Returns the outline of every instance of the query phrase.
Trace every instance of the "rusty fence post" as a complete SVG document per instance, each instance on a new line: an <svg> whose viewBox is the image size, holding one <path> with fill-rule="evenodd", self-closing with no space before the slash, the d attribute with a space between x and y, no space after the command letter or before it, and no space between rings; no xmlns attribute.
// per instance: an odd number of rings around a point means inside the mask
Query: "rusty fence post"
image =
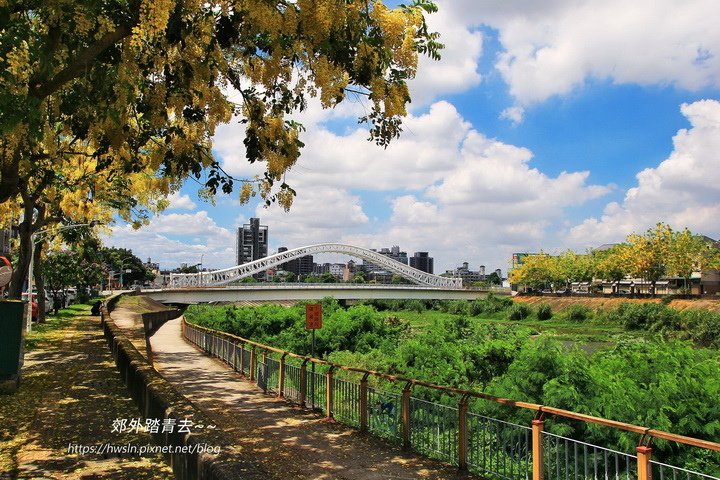
<svg viewBox="0 0 720 480"><path fill-rule="evenodd" d="M233 339L232 346L233 344L232 355L232 361L231 365L233 366L234 371L238 372L237 371L237 342Z"/></svg>
<svg viewBox="0 0 720 480"><path fill-rule="evenodd" d="M239 370L241 374L245 375L244 360L245 344L241 342L240 347L240 370Z"/></svg>
<svg viewBox="0 0 720 480"><path fill-rule="evenodd" d="M637 454L637 475L638 480L650 480L652 476L651 473L651 461L652 447L644 445L639 445L636 450Z"/></svg>
<svg viewBox="0 0 720 480"><path fill-rule="evenodd" d="M284 397L285 375L285 358L288 352L284 352L279 360L278 383L278 397Z"/></svg>
<svg viewBox="0 0 720 480"><path fill-rule="evenodd" d="M368 429L368 380L369 372L364 374L364 375L360 382L359 393L359 407L360 431L365 433Z"/></svg>
<svg viewBox="0 0 720 480"><path fill-rule="evenodd" d="M305 359L302 364L300 368L300 397L299 402L301 406L306 407L307 385L307 363L310 359Z"/></svg>
<svg viewBox="0 0 720 480"><path fill-rule="evenodd" d="M467 470L468 467L467 462L468 446L467 423L467 416L469 400L469 396L465 393L458 404L458 466L460 470Z"/></svg>
<svg viewBox="0 0 720 480"><path fill-rule="evenodd" d="M403 448L408 449L411 443L411 435L410 426L411 422L410 401L410 394L413 383L408 381L402 392L401 410L402 418L402 434Z"/></svg>
<svg viewBox="0 0 720 480"><path fill-rule="evenodd" d="M544 473L543 468L543 457L542 438L542 434L544 427L544 421L540 418L539 418L532 421L532 450L533 480L543 480Z"/></svg>
<svg viewBox="0 0 720 480"><path fill-rule="evenodd" d="M264 350L262 354L262 362L264 365L262 374L264 375L263 390L264 393L267 393L269 385L269 366L267 362L268 355L268 351Z"/></svg>
<svg viewBox="0 0 720 480"><path fill-rule="evenodd" d="M256 347L257 346L253 345L251 350L250 357L250 364L249 368L250 370L249 375L249 379L250 381L254 381L256 376L257 360Z"/></svg>
<svg viewBox="0 0 720 480"><path fill-rule="evenodd" d="M331 365L328 370L326 374L326 417L328 420L333 418L333 403L334 399L333 382L333 371L335 367Z"/></svg>

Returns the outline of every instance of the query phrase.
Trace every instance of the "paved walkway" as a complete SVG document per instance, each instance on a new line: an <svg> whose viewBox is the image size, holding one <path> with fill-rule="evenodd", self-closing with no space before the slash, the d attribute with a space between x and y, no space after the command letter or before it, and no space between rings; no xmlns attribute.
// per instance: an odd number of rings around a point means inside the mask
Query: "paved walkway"
<svg viewBox="0 0 720 480"><path fill-rule="evenodd" d="M219 360L207 356L181 337L181 319L167 322L152 338L151 343L155 358L155 368L234 439L248 458L259 463L270 472L283 479L345 479L359 480L428 478L433 479L470 478L455 469L402 451L398 448L339 424L325 421L319 416L285 401L262 393L255 385L230 369Z"/></svg>
<svg viewBox="0 0 720 480"><path fill-rule="evenodd" d="M150 435L141 431L112 432L114 419L140 419L140 414L121 379L104 338L98 317L87 317L90 307L73 307L61 312L61 318L41 327L27 338L27 342L32 349L26 352L20 389L12 395L0 395L0 480L21 478L26 479L171 479L173 474L160 455L147 455L80 453L79 448L110 444L118 446L133 445L139 448L155 444Z"/></svg>

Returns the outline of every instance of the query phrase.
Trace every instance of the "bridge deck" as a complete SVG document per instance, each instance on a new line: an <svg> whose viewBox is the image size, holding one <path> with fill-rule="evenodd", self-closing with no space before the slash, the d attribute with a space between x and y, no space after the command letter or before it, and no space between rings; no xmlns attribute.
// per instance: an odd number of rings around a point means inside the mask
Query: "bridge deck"
<svg viewBox="0 0 720 480"><path fill-rule="evenodd" d="M475 478L467 474L458 473L456 469L402 451L398 448L339 424L325 422L321 417L281 400L262 393L256 386L228 368L225 364L202 353L182 338L179 319L166 323L152 338L151 342L155 357L155 367L187 397L214 420L217 426L230 434L247 457L260 464L279 478L306 479L349 479L358 480L436 478Z"/></svg>

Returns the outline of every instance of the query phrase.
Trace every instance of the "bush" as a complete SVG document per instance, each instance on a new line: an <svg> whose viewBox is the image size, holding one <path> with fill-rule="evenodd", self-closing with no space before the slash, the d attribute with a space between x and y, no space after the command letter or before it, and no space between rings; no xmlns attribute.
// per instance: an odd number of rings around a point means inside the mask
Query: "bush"
<svg viewBox="0 0 720 480"><path fill-rule="evenodd" d="M425 304L422 300L412 299L414 300L409 300L405 302L404 309L420 313L425 311L427 309Z"/></svg>
<svg viewBox="0 0 720 480"><path fill-rule="evenodd" d="M581 322L587 320L592 315L592 311L587 306L578 304L574 304L569 307L566 311L566 315L568 320L574 322Z"/></svg>
<svg viewBox="0 0 720 480"><path fill-rule="evenodd" d="M513 302L511 298L497 296L491 293L484 298L471 302L469 310L471 315L476 316L483 314L493 314L505 310L513 305Z"/></svg>
<svg viewBox="0 0 720 480"><path fill-rule="evenodd" d="M677 330L680 325L680 319L677 311L660 303L635 303L627 302L618 306L615 312L615 315L619 321L626 329L631 330L645 329L658 331L671 330Z"/></svg>
<svg viewBox="0 0 720 480"><path fill-rule="evenodd" d="M469 302L462 300L454 300L449 303L448 309L448 313L464 315L468 313L469 308Z"/></svg>
<svg viewBox="0 0 720 480"><path fill-rule="evenodd" d="M683 331L675 336L682 338L690 338L697 346L709 348L720 348L720 314L706 310L690 309L683 311L679 314L681 323L680 327Z"/></svg>
<svg viewBox="0 0 720 480"><path fill-rule="evenodd" d="M509 320L521 320L526 318L532 313L530 308L527 304L519 303L512 306L509 311Z"/></svg>
<svg viewBox="0 0 720 480"><path fill-rule="evenodd" d="M537 314L537 318L540 320L547 320L551 318L553 314L551 306L549 304L543 303L538 306Z"/></svg>

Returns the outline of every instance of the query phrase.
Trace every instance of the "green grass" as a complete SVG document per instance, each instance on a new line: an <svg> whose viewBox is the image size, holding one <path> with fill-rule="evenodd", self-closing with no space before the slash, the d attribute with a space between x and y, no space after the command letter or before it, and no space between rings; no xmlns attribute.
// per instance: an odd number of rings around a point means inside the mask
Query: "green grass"
<svg viewBox="0 0 720 480"><path fill-rule="evenodd" d="M427 328L437 321L447 318L467 317L477 322L504 325L519 325L527 327L538 333L548 334L563 342L588 343L604 343L613 344L620 339L630 339L645 338L650 334L638 331L628 332L622 326L617 324L599 323L593 319L583 322L575 322L567 320L563 314L555 314L550 320L539 320L533 315L523 320L507 320L507 311L499 312L491 316L479 317L447 313L435 310L429 310L421 312L401 310L383 312L387 316L395 316L408 322L413 330L420 331Z"/></svg>
<svg viewBox="0 0 720 480"><path fill-rule="evenodd" d="M53 338L58 330L62 330L68 326L76 316L83 315L89 315L94 302L101 299L91 299L88 304L73 304L63 309L59 310L57 315L48 314L44 323L39 323L33 322L31 332L26 335L25 346L26 350L33 350L41 343Z"/></svg>

